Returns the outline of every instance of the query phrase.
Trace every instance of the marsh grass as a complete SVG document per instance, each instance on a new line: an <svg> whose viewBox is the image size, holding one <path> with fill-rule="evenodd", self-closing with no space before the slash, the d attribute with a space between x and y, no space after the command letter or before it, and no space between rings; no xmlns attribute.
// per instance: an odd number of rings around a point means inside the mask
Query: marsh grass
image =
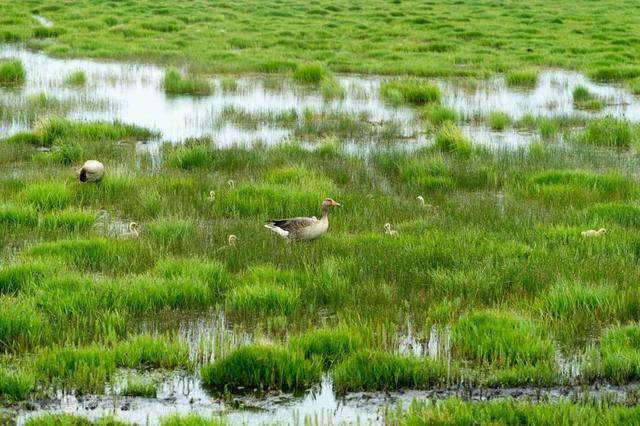
<svg viewBox="0 0 640 426"><path fill-rule="evenodd" d="M506 82L507 86L511 87L522 88L532 88L536 86L538 79L538 72L535 70L518 70L510 72L506 75Z"/></svg>
<svg viewBox="0 0 640 426"><path fill-rule="evenodd" d="M36 209L42 211L60 210L65 208L70 203L72 195L71 191L64 183L43 183L31 185L22 192L22 197L25 201Z"/></svg>
<svg viewBox="0 0 640 426"><path fill-rule="evenodd" d="M640 226L640 206L635 204L613 203L600 203L589 207L584 210L586 217L591 221L595 223L602 224L615 223L625 227L634 228Z"/></svg>
<svg viewBox="0 0 640 426"><path fill-rule="evenodd" d="M592 358L585 374L586 377L592 379L596 377L604 378L616 384L624 384L633 381L637 381L640 376L640 327L635 323L624 326L614 326L606 329L602 334L599 352L590 354Z"/></svg>
<svg viewBox="0 0 640 426"><path fill-rule="evenodd" d="M96 219L96 214L88 211L69 209L56 212L45 214L38 225L43 229L51 231L62 231L70 233L76 233L88 231L90 229L94 226Z"/></svg>
<svg viewBox="0 0 640 426"><path fill-rule="evenodd" d="M580 142L593 145L617 148L629 148L635 145L638 139L636 135L637 131L637 127L628 121L623 119L618 119L610 116L599 119L590 120L587 124L586 128L578 139Z"/></svg>
<svg viewBox="0 0 640 426"><path fill-rule="evenodd" d="M21 369L15 368L10 371L0 366L0 398L10 401L21 401L27 399L35 385L35 379L32 374Z"/></svg>
<svg viewBox="0 0 640 426"><path fill-rule="evenodd" d="M54 347L46 348L40 351L35 362L35 370L38 377L50 383L65 387L71 386L81 392L95 392L99 394L103 393L105 383L111 381L117 368L189 368L189 358L188 349L175 339L165 337L159 338L143 335L139 335L128 340L116 343L110 348L94 345L79 347Z"/></svg>
<svg viewBox="0 0 640 426"><path fill-rule="evenodd" d="M302 352L305 358L310 359L318 358L327 367L339 362L362 346L362 340L353 332L346 329L342 330L338 329L317 329L303 334L290 340L289 344L292 350L297 350Z"/></svg>
<svg viewBox="0 0 640 426"><path fill-rule="evenodd" d="M8 204L0 205L0 224L5 227L30 226L36 225L38 221L38 213L31 207Z"/></svg>
<svg viewBox="0 0 640 426"><path fill-rule="evenodd" d="M439 103L441 95L437 86L427 82L411 79L406 79L402 80L394 80L383 82L380 88L380 96L392 104L407 103L414 105L421 105Z"/></svg>
<svg viewBox="0 0 640 426"><path fill-rule="evenodd" d="M521 365L532 365L553 362L553 343L544 337L542 331L533 321L504 312L472 312L461 317L453 328L454 349L461 358L470 360L481 365L500 366L507 367Z"/></svg>
<svg viewBox="0 0 640 426"><path fill-rule="evenodd" d="M471 142L463 135L461 130L455 125L450 123L446 123L436 132L435 139L435 146L442 151L456 154L462 156L468 156L471 154L472 148Z"/></svg>
<svg viewBox="0 0 640 426"><path fill-rule="evenodd" d="M574 106L579 109L592 110L601 110L605 105L603 99L592 93L586 87L582 86L576 86L572 93Z"/></svg>
<svg viewBox="0 0 640 426"><path fill-rule="evenodd" d="M362 351L353 354L337 365L333 371L334 389L340 393L351 391L381 391L407 388L422 389L446 385L457 374L454 368L449 367L442 362L429 359L407 357L376 351Z"/></svg>
<svg viewBox="0 0 640 426"><path fill-rule="evenodd" d="M21 61L17 60L7 60L3 61L0 61L0 85L5 86L10 86L19 85L23 84L26 78L26 72L23 65Z"/></svg>
<svg viewBox="0 0 640 426"><path fill-rule="evenodd" d="M515 422L522 424L553 425L564 424L604 425L611 426L621 423L635 422L640 414L637 407L629 407L621 405L611 405L604 403L597 404L564 401L560 402L520 402L510 399L480 403L463 400L453 397L436 404L429 403L422 401L415 401L407 408L400 406L394 411L388 412L386 420L389 424L400 425L435 424L511 424Z"/></svg>
<svg viewBox="0 0 640 426"><path fill-rule="evenodd" d="M489 126L492 130L498 131L502 131L511 123L511 119L508 114L500 111L494 111L488 114L487 119Z"/></svg>
<svg viewBox="0 0 640 426"><path fill-rule="evenodd" d="M295 312L299 308L301 301L301 291L296 287L286 287L278 284L264 283L256 282L256 283L239 286L232 289L229 293L226 303L226 309L242 313L246 315L257 315L276 314L289 315Z"/></svg>
<svg viewBox="0 0 640 426"><path fill-rule="evenodd" d="M44 277L51 272L46 266L36 263L25 263L2 267L0 270L0 294L14 293L36 286L41 283Z"/></svg>
<svg viewBox="0 0 640 426"><path fill-rule="evenodd" d="M207 80L195 77L196 76L184 76L176 69L168 69L165 73L163 84L163 88L166 94L171 95L192 95L199 96L212 94L213 89L211 85Z"/></svg>
<svg viewBox="0 0 640 426"><path fill-rule="evenodd" d="M306 389L320 380L320 366L306 360L298 353L274 346L264 345L253 345L240 347L222 359L212 364L206 365L202 368L201 372L203 383L208 388L219 391L231 390L238 391L266 391L270 390L299 391Z"/></svg>
<svg viewBox="0 0 640 426"><path fill-rule="evenodd" d="M579 206L596 201L602 201L625 200L631 197L636 193L637 189L634 183L625 177L615 173L599 174L582 170L546 170L535 174L529 178L528 193L548 204L567 204Z"/></svg>
<svg viewBox="0 0 640 426"><path fill-rule="evenodd" d="M609 318L617 313L619 309L618 305L620 301L614 287L608 286L587 286L578 282L570 282L560 281L553 286L543 297L541 303L542 309L552 317L557 319L571 317L574 321L578 321L578 317L588 318L593 320L599 319Z"/></svg>
<svg viewBox="0 0 640 426"><path fill-rule="evenodd" d="M197 238L198 233L195 225L187 220L181 219L160 219L148 224L148 231L152 239L154 239L158 246L167 251L172 252L181 252L186 250Z"/></svg>
<svg viewBox="0 0 640 426"><path fill-rule="evenodd" d="M134 376L129 376L126 381L125 385L120 392L120 395L126 396L143 397L148 398L152 398L156 397L157 389L157 385L155 381L151 379L147 378L142 378Z"/></svg>
<svg viewBox="0 0 640 426"><path fill-rule="evenodd" d="M318 64L305 64L297 67L293 74L294 81L300 84L313 85L318 85L322 82L329 77L329 73L322 65Z"/></svg>
<svg viewBox="0 0 640 426"><path fill-rule="evenodd" d="M87 79L85 72L82 70L76 70L71 73L65 77L64 82L66 85L74 87L81 87L86 85Z"/></svg>
<svg viewBox="0 0 640 426"><path fill-rule="evenodd" d="M338 80L334 78L325 78L322 83L320 88L323 99L327 100L340 99L344 99L346 96L346 90L343 88Z"/></svg>
<svg viewBox="0 0 640 426"><path fill-rule="evenodd" d="M32 247L29 251L30 255L44 258L51 257L56 258L80 270L110 273L143 271L153 265L153 256L149 250L133 241L116 241L97 238L90 239L62 240L56 242L44 243Z"/></svg>
<svg viewBox="0 0 640 426"><path fill-rule="evenodd" d="M184 415L176 414L163 417L160 421L160 426L224 426L229 424L227 420L223 417L218 417L214 416L209 418L200 416L200 415L194 413Z"/></svg>
<svg viewBox="0 0 640 426"><path fill-rule="evenodd" d="M19 352L31 349L38 344L42 337L41 333L44 328L44 324L43 317L33 304L22 298L10 296L0 296L0 352Z"/></svg>
<svg viewBox="0 0 640 426"><path fill-rule="evenodd" d="M455 123L459 120L459 116L455 110L451 108L438 105L427 105L420 110L420 114L423 119L427 122L433 126L437 127L442 125L447 122Z"/></svg>

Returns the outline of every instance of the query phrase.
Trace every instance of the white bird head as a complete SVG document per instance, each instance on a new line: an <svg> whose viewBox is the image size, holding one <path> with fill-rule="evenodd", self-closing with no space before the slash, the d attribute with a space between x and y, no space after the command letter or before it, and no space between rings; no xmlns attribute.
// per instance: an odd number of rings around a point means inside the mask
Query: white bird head
<svg viewBox="0 0 640 426"><path fill-rule="evenodd" d="M417 199L422 206L426 205L425 204L425 200L423 196L418 194Z"/></svg>
<svg viewBox="0 0 640 426"><path fill-rule="evenodd" d="M390 230L391 232L391 227L392 227L390 223L385 223L384 226L385 231L389 232Z"/></svg>
<svg viewBox="0 0 640 426"><path fill-rule="evenodd" d="M227 183L229 187L231 190L235 189L235 182L231 179L229 179Z"/></svg>
<svg viewBox="0 0 640 426"><path fill-rule="evenodd" d="M236 235L232 234L231 233L228 237L228 245L232 247L235 247L238 240L238 238Z"/></svg>
<svg viewBox="0 0 640 426"><path fill-rule="evenodd" d="M209 198L210 200L214 200L215 198L215 190L214 192L213 190L209 192Z"/></svg>

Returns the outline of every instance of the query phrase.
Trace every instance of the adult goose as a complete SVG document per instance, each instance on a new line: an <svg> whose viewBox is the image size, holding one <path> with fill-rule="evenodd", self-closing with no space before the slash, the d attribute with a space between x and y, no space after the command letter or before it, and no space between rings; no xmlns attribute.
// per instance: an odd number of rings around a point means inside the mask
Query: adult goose
<svg viewBox="0 0 640 426"><path fill-rule="evenodd" d="M79 171L79 178L81 182L97 182L101 180L104 174L104 166L101 162L94 160L89 160L84 163L82 167Z"/></svg>
<svg viewBox="0 0 640 426"><path fill-rule="evenodd" d="M328 219L329 208L342 206L331 198L326 198L321 205L321 218L311 217L299 217L281 220L274 220L268 221L265 227L271 230L288 241L297 240L312 240L320 237L328 231L329 224Z"/></svg>

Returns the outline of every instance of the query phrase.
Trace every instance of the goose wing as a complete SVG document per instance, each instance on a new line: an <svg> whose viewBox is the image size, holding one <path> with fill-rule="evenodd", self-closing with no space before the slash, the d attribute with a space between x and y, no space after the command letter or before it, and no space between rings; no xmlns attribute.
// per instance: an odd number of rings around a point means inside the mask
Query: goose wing
<svg viewBox="0 0 640 426"><path fill-rule="evenodd" d="M318 219L314 217L297 217L295 218L286 219L280 220L271 220L267 222L267 226L268 225L274 226L291 233L295 233L307 227L311 226L316 223Z"/></svg>

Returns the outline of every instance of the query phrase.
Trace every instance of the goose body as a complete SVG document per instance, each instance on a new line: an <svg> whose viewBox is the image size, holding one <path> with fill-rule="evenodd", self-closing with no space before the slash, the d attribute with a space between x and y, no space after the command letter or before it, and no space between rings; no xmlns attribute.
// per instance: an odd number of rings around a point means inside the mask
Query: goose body
<svg viewBox="0 0 640 426"><path fill-rule="evenodd" d="M87 160L83 165L79 171L79 178L81 182L97 182L101 180L104 174L104 166L101 162L94 160Z"/></svg>
<svg viewBox="0 0 640 426"><path fill-rule="evenodd" d="M326 233L329 227L328 214L330 207L337 207L341 205L330 198L326 198L322 204L322 214L320 220L315 217L296 217L288 219L268 221L265 227L271 230L286 240L312 240L320 237Z"/></svg>

